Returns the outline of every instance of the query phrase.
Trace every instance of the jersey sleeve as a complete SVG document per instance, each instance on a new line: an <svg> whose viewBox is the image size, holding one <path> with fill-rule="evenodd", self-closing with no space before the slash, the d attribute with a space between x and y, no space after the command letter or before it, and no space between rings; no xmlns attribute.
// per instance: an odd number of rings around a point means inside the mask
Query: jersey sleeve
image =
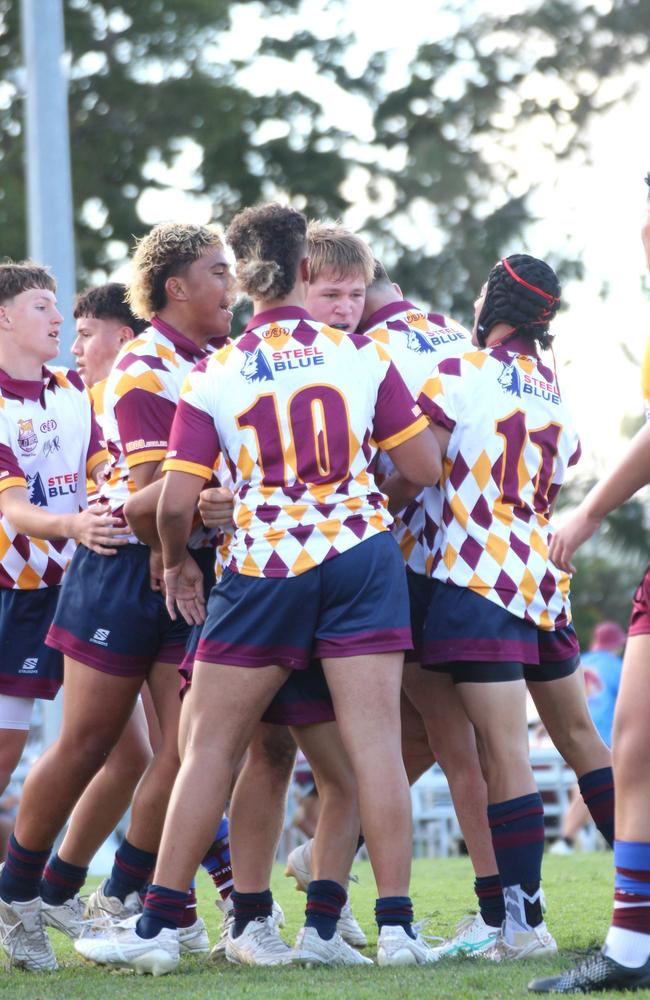
<svg viewBox="0 0 650 1000"><path fill-rule="evenodd" d="M428 427L426 418L412 396L394 364L391 361L379 387L375 408L373 427L373 436L378 446L384 450L389 450L405 442Z"/></svg>
<svg viewBox="0 0 650 1000"><path fill-rule="evenodd" d="M209 411L209 402L206 398L204 365L190 373L181 391L181 397L174 419L170 437L168 453L163 465L163 472L172 471L179 471L202 477L206 482L211 480L214 468L221 451L221 445L213 418Z"/></svg>
<svg viewBox="0 0 650 1000"><path fill-rule="evenodd" d="M431 421L449 431L453 431L458 420L456 402L454 398L455 380L457 382L456 367L460 375L460 359L454 358L442 362L438 368L423 385L417 398L421 408ZM449 361L454 362L450 367Z"/></svg>
<svg viewBox="0 0 650 1000"><path fill-rule="evenodd" d="M160 393L136 385L117 398L114 407L115 415L128 469L149 462L159 462L164 459L168 448L169 436L176 409L176 404Z"/></svg>
<svg viewBox="0 0 650 1000"><path fill-rule="evenodd" d="M6 436L3 433L4 428L0 425L0 492L13 487L20 487L27 488L27 482L23 471L20 466L16 457L6 441L2 439Z"/></svg>

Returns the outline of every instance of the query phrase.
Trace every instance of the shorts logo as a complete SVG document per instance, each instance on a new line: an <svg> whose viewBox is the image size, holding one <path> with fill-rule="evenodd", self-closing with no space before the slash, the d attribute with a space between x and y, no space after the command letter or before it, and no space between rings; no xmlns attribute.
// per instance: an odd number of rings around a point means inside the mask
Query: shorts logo
<svg viewBox="0 0 650 1000"><path fill-rule="evenodd" d="M36 671L38 666L38 657L32 658L27 658L23 663L18 673L32 673Z"/></svg>
<svg viewBox="0 0 650 1000"><path fill-rule="evenodd" d="M108 646L108 638L110 634L110 630L98 628L90 639L90 642L104 646Z"/></svg>
<svg viewBox="0 0 650 1000"><path fill-rule="evenodd" d="M519 372L515 366L501 361L502 369L498 377L498 382L504 393L521 397L521 382Z"/></svg>
<svg viewBox="0 0 650 1000"><path fill-rule="evenodd" d="M252 383L273 380L274 378L272 370L268 361L258 348L253 352L245 351L245 358L244 363L241 369L241 373L248 383Z"/></svg>
<svg viewBox="0 0 650 1000"><path fill-rule="evenodd" d="M47 499L43 482L39 473L32 475L26 475L26 479L29 499L30 503L43 507L47 507Z"/></svg>
<svg viewBox="0 0 650 1000"><path fill-rule="evenodd" d="M18 443L20 450L23 454L30 455L35 451L38 443L38 439L33 426L33 419L24 420L18 419Z"/></svg>

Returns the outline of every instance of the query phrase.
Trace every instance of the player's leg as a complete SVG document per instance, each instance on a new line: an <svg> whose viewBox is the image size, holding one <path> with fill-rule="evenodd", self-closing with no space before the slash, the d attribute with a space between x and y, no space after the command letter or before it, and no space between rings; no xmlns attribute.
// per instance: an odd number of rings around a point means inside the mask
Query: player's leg
<svg viewBox="0 0 650 1000"><path fill-rule="evenodd" d="M134 790L152 757L147 725L142 704L139 698L119 740L107 758L106 762L87 787L72 813L63 842L57 853L64 861L80 866L87 866L101 845L114 829L130 804Z"/></svg>
<svg viewBox="0 0 650 1000"><path fill-rule="evenodd" d="M581 794L600 832L612 847L614 836L614 788L610 751L596 729L588 709L582 671L579 667L579 650L574 630L570 627L550 633L538 632L540 665L527 667L525 673L529 689L541 719L558 751L576 774Z"/></svg>
<svg viewBox="0 0 650 1000"><path fill-rule="evenodd" d="M21 757L28 738L33 708L34 699L26 697L14 697L10 695L0 694L0 795L4 792Z"/></svg>
<svg viewBox="0 0 650 1000"><path fill-rule="evenodd" d="M7 902L32 900L39 896L41 877L53 843L87 784L98 770L116 742L133 709L141 681L137 678L116 677L66 658L62 721L60 734L55 742L39 759L31 770L25 783L6 863L0 878L0 897Z"/></svg>
<svg viewBox="0 0 650 1000"><path fill-rule="evenodd" d="M544 825L543 806L528 758L528 733L526 713L526 690L522 664L480 663L453 664L454 675L464 707L475 728L481 762L488 789L488 817L496 859L503 889L506 912L502 936L494 945L494 958L517 958L556 952L556 944L544 925L541 901L541 868L544 845Z"/></svg>
<svg viewBox="0 0 650 1000"><path fill-rule="evenodd" d="M490 948L505 917L504 899L487 816L487 788L479 760L474 729L464 709L458 692L449 673L422 669L419 664L406 663L404 673L403 686L410 709L406 724L415 731L418 724L424 732L428 747L447 777L453 804L475 874L474 888L480 913L464 917L459 923L456 933L435 951L440 957L467 954L477 955ZM419 716L419 724L412 718L413 714ZM406 737L403 729L403 744Z"/></svg>
<svg viewBox="0 0 650 1000"><path fill-rule="evenodd" d="M235 888L238 893L252 893L266 891L269 887L271 871L282 831L287 792L295 760L296 747L294 739L286 726L258 723L249 745L244 765L236 781L232 796L229 814L231 855Z"/></svg>
<svg viewBox="0 0 650 1000"><path fill-rule="evenodd" d="M648 664L650 660L650 630L628 636L625 653L621 683L615 709L613 733L613 766L616 789L615 819L616 837L614 845L615 889L612 921L602 951L559 976L534 981L529 988L535 992L575 993L601 989L603 984L610 990L650 989L650 780L647 767L642 764L650 757L650 728L647 721L650 710L650 687L648 683Z"/></svg>

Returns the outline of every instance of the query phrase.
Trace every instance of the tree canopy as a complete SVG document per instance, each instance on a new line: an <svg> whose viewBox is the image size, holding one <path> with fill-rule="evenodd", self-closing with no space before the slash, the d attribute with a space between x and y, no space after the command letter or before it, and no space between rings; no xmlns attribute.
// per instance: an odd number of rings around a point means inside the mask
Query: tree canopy
<svg viewBox="0 0 650 1000"><path fill-rule="evenodd" d="M190 143L197 154L190 189L213 200L215 218L226 223L239 206L274 196L286 196L313 217L340 217L353 205L359 226L407 293L424 302L468 316L472 299L491 264L520 237L531 217L528 198L534 179L520 176L518 151L524 143L529 157L568 157L580 144L585 122L607 104L603 84L620 79L619 93L635 82L635 69L647 62L650 45L650 5L644 0L547 0L525 4L517 15L487 14L485 0L447 3L444 33L427 40L425 23L404 84L391 85L387 52L377 51L351 70L346 54L353 39L345 35L345 1L330 0L343 25L326 37L304 28L285 38L281 18L301 8L301 0L233 4L218 0L64 0L66 41L70 54L70 115L79 278L109 272L132 239L147 229L136 208L143 190L165 186L164 175ZM0 0L0 159L0 219L4 255L25 255L21 56L18 3ZM329 121L300 82L305 58L321 78L366 102L372 114L373 141L360 139L350 124ZM261 39L251 59L230 58L227 33L238 7L259 12ZM261 97L244 87L242 74L263 55L266 76Z"/></svg>

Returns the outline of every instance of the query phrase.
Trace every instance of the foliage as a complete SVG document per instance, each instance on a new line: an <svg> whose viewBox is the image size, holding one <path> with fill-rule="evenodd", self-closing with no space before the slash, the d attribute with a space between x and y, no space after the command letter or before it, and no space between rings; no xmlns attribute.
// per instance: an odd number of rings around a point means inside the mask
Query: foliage
<svg viewBox="0 0 650 1000"><path fill-rule="evenodd" d="M607 104L602 85L616 78L633 84L635 68L646 64L650 42L650 6L644 1L532 0L517 14L504 14L483 0L447 0L424 33L404 84L394 85L387 71L387 53L376 51L351 68L343 0L325 5L343 24L324 34L309 30L309 13L324 7L305 0L302 26L287 37L282 18L302 8L299 0L231 4L218 0L64 0L66 36L71 58L70 109L79 276L110 271L133 238L146 228L137 211L142 190L168 186L169 172L189 148L195 155L189 193L210 197L216 216L226 222L238 206L275 195L288 196L311 215L337 217L353 206L355 223L365 232L408 294L468 319L473 298L493 261L519 243L530 217L529 198L536 176L521 177L519 148L540 165L538 172L579 148L587 121ZM0 0L0 160L0 216L4 253L20 258L25 253L21 133L22 113L18 2ZM327 121L319 104L300 84L304 61L339 90L360 97L372 111L373 142L360 139L351 128ZM251 59L230 58L226 32L240 9L257 14L260 43ZM267 80L261 97L246 90L241 76L261 55ZM579 268L575 262L561 261L562 246L543 248L565 271Z"/></svg>

